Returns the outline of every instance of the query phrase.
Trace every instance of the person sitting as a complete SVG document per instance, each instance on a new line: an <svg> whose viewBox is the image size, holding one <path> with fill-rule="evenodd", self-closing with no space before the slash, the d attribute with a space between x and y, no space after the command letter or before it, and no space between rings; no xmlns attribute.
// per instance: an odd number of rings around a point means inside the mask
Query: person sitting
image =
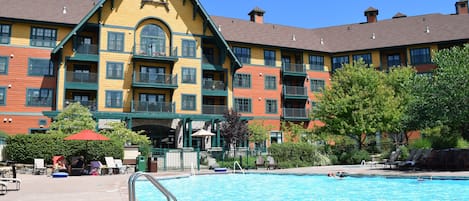
<svg viewBox="0 0 469 201"><path fill-rule="evenodd" d="M67 172L67 167L66 169L65 161L61 160L58 160L54 167L54 172Z"/></svg>

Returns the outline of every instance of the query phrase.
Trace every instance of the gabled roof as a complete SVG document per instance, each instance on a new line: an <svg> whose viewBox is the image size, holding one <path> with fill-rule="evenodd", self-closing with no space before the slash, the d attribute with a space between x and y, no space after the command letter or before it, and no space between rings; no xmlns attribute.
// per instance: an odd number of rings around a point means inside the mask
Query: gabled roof
<svg viewBox="0 0 469 201"><path fill-rule="evenodd" d="M266 23L262 24L256 23L250 21L223 17L212 17L217 25L221 26L221 32L226 40L233 42L263 45L297 49L335 53L351 51L375 49L398 46L403 46L417 44L424 44L448 41L469 40L469 15L453 15L430 14L425 15L384 20L373 23L360 23L314 29L307 29Z"/></svg>
<svg viewBox="0 0 469 201"><path fill-rule="evenodd" d="M0 18L5 18L15 20L26 20L57 23L64 24L78 24L81 20L99 0L0 0ZM66 11L64 15L64 10Z"/></svg>

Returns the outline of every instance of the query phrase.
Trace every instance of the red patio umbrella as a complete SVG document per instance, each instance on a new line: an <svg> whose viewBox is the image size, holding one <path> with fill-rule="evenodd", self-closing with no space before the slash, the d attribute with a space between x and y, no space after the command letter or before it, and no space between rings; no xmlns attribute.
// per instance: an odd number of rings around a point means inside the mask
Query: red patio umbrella
<svg viewBox="0 0 469 201"><path fill-rule="evenodd" d="M91 130L82 130L82 131L64 138L64 140L76 140L95 141L104 141L109 140L109 138L105 136L95 132Z"/></svg>

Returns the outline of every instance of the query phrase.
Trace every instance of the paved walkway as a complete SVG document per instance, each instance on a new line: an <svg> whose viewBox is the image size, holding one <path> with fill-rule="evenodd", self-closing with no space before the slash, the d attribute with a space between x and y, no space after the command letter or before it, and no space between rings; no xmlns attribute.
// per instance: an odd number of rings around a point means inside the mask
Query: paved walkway
<svg viewBox="0 0 469 201"><path fill-rule="evenodd" d="M127 184L130 174L101 176L79 176L64 178L53 178L49 176L41 175L19 174L16 176L22 180L20 191L10 191L5 195L0 195L0 200L5 201L91 201L128 201L128 189ZM262 169L256 170L250 170L247 172L264 172L285 174L286 173L311 174L326 174L330 172L343 171L353 175L376 175L399 176L411 176L415 177L419 176L428 177L448 176L453 177L465 177L469 178L469 171L457 172L439 172L403 171L389 170L379 167L375 167L355 165L356 166L330 166L269 170ZM159 173L151 173L157 177L179 176L190 175L190 172L157 172ZM201 170L199 174L208 174L214 172L209 170ZM12 188L15 184L10 184Z"/></svg>

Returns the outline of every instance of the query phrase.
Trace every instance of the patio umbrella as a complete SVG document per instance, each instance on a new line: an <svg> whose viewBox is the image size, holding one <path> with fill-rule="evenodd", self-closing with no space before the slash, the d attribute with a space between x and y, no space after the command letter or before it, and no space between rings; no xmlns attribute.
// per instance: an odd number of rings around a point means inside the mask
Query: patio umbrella
<svg viewBox="0 0 469 201"><path fill-rule="evenodd" d="M91 130L83 130L79 132L66 137L64 140L80 140L87 141L86 144L86 152L88 149L88 142L91 141L105 141L110 140L109 138L105 136L95 132Z"/></svg>
<svg viewBox="0 0 469 201"><path fill-rule="evenodd" d="M204 129L201 129L191 135L193 137L203 137L210 136L214 136L215 134L211 132Z"/></svg>

